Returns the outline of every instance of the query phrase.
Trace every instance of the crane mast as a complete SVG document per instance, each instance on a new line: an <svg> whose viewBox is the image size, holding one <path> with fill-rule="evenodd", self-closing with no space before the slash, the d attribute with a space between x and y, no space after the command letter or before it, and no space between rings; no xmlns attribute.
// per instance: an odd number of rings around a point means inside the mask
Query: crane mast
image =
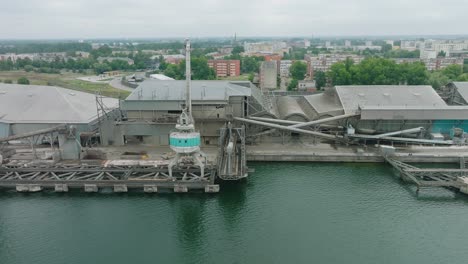
<svg viewBox="0 0 468 264"><path fill-rule="evenodd" d="M190 54L191 50L190 40L186 38L185 44L186 74L186 110L192 121L193 122L192 114L191 95L191 61Z"/></svg>

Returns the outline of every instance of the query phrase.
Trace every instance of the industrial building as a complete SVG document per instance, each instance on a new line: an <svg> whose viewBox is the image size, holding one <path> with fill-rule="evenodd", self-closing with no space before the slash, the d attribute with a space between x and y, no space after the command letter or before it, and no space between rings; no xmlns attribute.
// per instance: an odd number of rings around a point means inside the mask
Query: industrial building
<svg viewBox="0 0 468 264"><path fill-rule="evenodd" d="M14 187L19 191L38 191L45 187L67 192L69 187L83 188L87 192L95 192L104 187L112 187L115 192L125 192L130 188L139 188L147 192L158 192L158 188L169 188L176 192L186 192L190 189L202 189L206 192L216 192L220 189L214 180L239 180L248 176L247 150L254 150L261 145L273 148L274 144L299 143L302 150L301 158L296 159L296 150L289 145L260 160L306 160L324 158L314 149L317 143L350 149L356 146L362 147L362 153L376 144L387 144L386 152L394 146L421 145L468 146L468 83L456 82L450 84L438 93L431 86L387 85L336 86L321 93L309 94L278 95L258 88L248 81L191 81L190 45L186 42L186 81L148 79L144 81L123 101L51 86L28 86L5 84L0 85L0 163L6 160L6 164L0 165L0 187ZM34 150L36 146L46 143L52 148L52 156L39 157L35 154L32 161L16 161L8 151L18 149L14 144L17 140ZM340 157L358 161L375 160L376 155L407 173L402 163L381 153L375 152L368 156L357 153L344 154L337 149L331 161L340 161ZM262 89L273 87L265 84L277 79L277 62L263 62L264 75ZM459 178L452 178L444 184L468 188L468 179L464 184L453 183ZM106 160L105 149L118 153L116 160ZM89 146L85 141L92 136L100 146ZM161 150L157 158L141 150ZM429 184L423 176L417 175L416 184ZM211 149L212 156L205 154L204 149ZM168 152L162 157L163 150Z"/></svg>
<svg viewBox="0 0 468 264"><path fill-rule="evenodd" d="M278 70L277 69L278 66L276 61L264 61L261 63L260 70L260 87L263 91L267 90L276 89L277 87L277 74Z"/></svg>
<svg viewBox="0 0 468 264"><path fill-rule="evenodd" d="M103 130L102 141L103 145L122 145L134 143L141 143L166 146L169 144L168 137L185 105L185 81L162 81L149 79L140 84L121 104L120 110L125 113L124 119L118 121L110 120ZM234 116L247 117L250 105L249 100L252 96L252 89L256 89L250 82L242 81L192 81L192 114L202 135L202 143L208 145L216 145L219 134L218 129Z"/></svg>
<svg viewBox="0 0 468 264"><path fill-rule="evenodd" d="M270 141L275 138L284 138L285 132L289 135L294 135L308 137L313 136L325 139L330 139L330 129L348 141L353 142L372 141L376 139L380 141L429 144L465 144L468 130L468 108L465 103L468 99L468 83L453 83L447 87L454 87L444 95L440 95L430 86L379 85L369 86L337 86L327 90L323 93L303 96L287 97L279 97L274 100L268 115L264 113L255 114L248 119L236 119L253 125L247 134L258 135L257 142L264 140ZM316 132L323 130L321 134L311 134L309 130L298 128L322 124L322 129L316 127ZM263 134L261 127L280 128ZM400 137L385 137L386 133L394 134ZM277 125L277 123L292 124L294 127Z"/></svg>
<svg viewBox="0 0 468 264"><path fill-rule="evenodd" d="M74 125L78 131L92 131L98 120L98 113L96 103L96 96L92 94L51 86L22 85L12 84L0 84L0 137L5 137L53 127L63 124ZM118 108L118 100L111 98L102 98L108 108Z"/></svg>
<svg viewBox="0 0 468 264"><path fill-rule="evenodd" d="M101 97L98 98L92 94L51 86L22 85L12 84L0 84L0 138L13 138L17 135L23 135L39 131L52 130L48 134L40 136L34 137L32 144L41 144L45 140L53 143L57 140L64 144L66 139L56 134L54 129L65 124L73 128L73 136L75 137L69 146L69 148L62 151L62 158L76 158L80 157L79 152L82 143L82 136L99 133L98 132L101 111L111 112L118 108L118 100L113 98ZM105 109L103 108L99 109L98 104L105 105Z"/></svg>

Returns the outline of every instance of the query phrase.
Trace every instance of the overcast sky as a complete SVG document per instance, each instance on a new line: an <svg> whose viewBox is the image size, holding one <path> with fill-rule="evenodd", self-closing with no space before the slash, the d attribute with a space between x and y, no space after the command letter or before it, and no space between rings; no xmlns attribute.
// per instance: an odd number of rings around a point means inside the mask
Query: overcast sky
<svg viewBox="0 0 468 264"><path fill-rule="evenodd" d="M0 0L0 39L75 38L128 38L145 37L151 38L172 37L191 37L230 36L237 32L237 36L279 36L360 35L405 35L468 34L468 0L280 0L100 0Z"/></svg>

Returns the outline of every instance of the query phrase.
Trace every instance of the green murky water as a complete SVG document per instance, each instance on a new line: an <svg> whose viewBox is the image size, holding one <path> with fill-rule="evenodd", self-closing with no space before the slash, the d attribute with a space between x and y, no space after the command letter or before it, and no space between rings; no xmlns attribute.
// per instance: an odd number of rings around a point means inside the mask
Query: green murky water
<svg viewBox="0 0 468 264"><path fill-rule="evenodd" d="M416 195L413 187L403 184L394 176L389 166L370 164L252 163L256 171L247 182L223 185L221 193L213 195L199 194L160 194L156 195L134 194L55 194L51 193L19 194L12 192L0 192L0 264L33 264L132 263L382 263L468 263L468 197L443 189L427 189Z"/></svg>

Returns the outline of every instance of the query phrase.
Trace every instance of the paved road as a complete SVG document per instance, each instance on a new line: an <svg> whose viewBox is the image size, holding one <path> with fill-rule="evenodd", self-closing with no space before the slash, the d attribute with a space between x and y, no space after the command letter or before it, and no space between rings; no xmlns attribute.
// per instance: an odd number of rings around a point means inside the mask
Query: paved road
<svg viewBox="0 0 468 264"><path fill-rule="evenodd" d="M111 85L111 86L117 89L119 89L132 92L134 91L134 89L126 86L121 83L121 77L117 77L108 83Z"/></svg>

